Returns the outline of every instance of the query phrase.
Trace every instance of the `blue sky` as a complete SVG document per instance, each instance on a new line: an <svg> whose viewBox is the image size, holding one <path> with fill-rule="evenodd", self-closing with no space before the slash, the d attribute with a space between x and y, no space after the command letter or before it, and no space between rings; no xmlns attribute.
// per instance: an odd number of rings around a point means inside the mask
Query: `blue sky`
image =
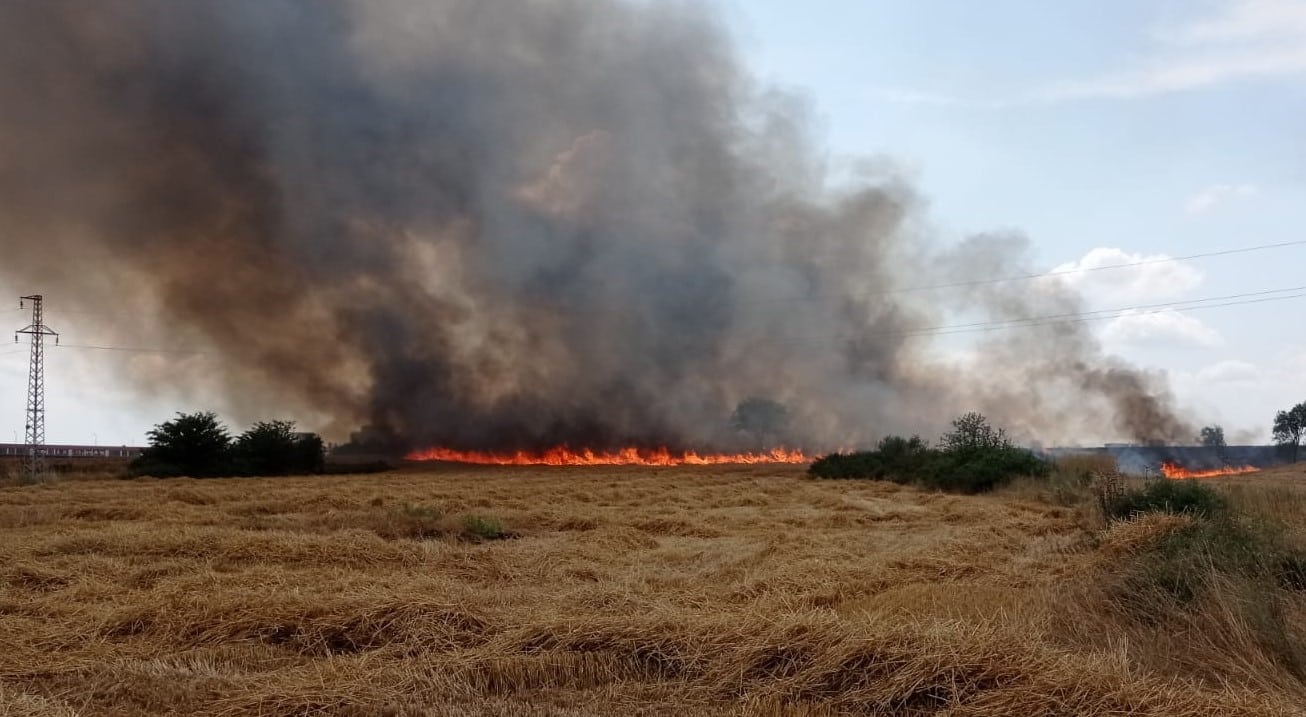
<svg viewBox="0 0 1306 717"><path fill-rule="evenodd" d="M1306 0L863 0L717 0L714 4L758 80L796 93L808 101L818 140L836 171L858 157L889 158L910 177L926 200L925 220L944 244L977 232L1008 229L1027 235L1038 268L1089 266L1306 239L1306 128ZM1092 325L1109 350L1145 367L1167 372L1181 405L1199 422L1221 422L1232 438L1265 442L1274 411L1306 399L1306 336L1301 329L1306 298L1196 312L1127 317ZM1073 276L1093 309L1306 286L1306 245L1269 251ZM149 357L52 352L49 365L50 442L140 443L145 429L181 405L106 381L105 362L145 360ZM21 436L27 354L13 346L0 349L0 442ZM66 332L84 327L52 307L50 322ZM0 311L16 329L26 321L16 309Z"/></svg>
<svg viewBox="0 0 1306 717"><path fill-rule="evenodd" d="M780 0L740 0L719 5L758 77L804 96L835 167L841 155L888 156L905 169L928 201L927 219L945 243L982 231L1015 230L1027 236L1042 268L1102 265L1306 239L1306 128L1306 3L1301 0L1133 0L867 1L811 0L800 5ZM1092 325L1111 351L1148 368L1168 371L1178 399L1198 422L1220 422L1246 440L1265 441L1274 411L1306 399L1306 338L1300 330L1305 299L1127 318ZM1110 308L1306 285L1306 245L1261 252L1073 276L1092 308Z"/></svg>

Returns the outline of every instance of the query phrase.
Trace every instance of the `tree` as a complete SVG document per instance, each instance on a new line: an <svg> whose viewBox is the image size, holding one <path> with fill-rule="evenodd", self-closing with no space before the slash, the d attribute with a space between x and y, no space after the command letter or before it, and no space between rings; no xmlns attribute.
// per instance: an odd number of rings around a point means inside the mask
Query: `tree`
<svg viewBox="0 0 1306 717"><path fill-rule="evenodd" d="M231 440L229 433L213 412L198 412L190 414L177 414L177 418L157 425L147 435L150 445L132 464L132 470L137 473L164 477L185 475L199 477L220 475L230 470L228 456Z"/></svg>
<svg viewBox="0 0 1306 717"><path fill-rule="evenodd" d="M953 431L942 435L941 444L946 451L954 453L964 453L995 448L1009 448L1011 444L1003 429L994 429L983 415L977 412L969 412L952 421Z"/></svg>
<svg viewBox="0 0 1306 717"><path fill-rule="evenodd" d="M1216 448L1222 448L1227 446L1222 427L1217 425L1202 427L1198 438L1199 444L1205 447Z"/></svg>
<svg viewBox="0 0 1306 717"><path fill-rule="evenodd" d="M731 424L734 430L750 434L759 446L766 446L777 441L786 434L789 424L789 413L784 405L771 400L757 397L750 397L740 402L731 416Z"/></svg>
<svg viewBox="0 0 1306 717"><path fill-rule="evenodd" d="M240 473L248 475L286 475L292 471L295 457L294 441L294 423L290 421L274 420L258 422L239 436L236 440L233 449L234 457Z"/></svg>
<svg viewBox="0 0 1306 717"><path fill-rule="evenodd" d="M1273 438L1278 445L1286 447L1291 457L1291 462L1296 462L1299 447L1303 434L1306 430L1306 402L1298 404L1287 410L1278 411L1273 426Z"/></svg>
<svg viewBox="0 0 1306 717"><path fill-rule="evenodd" d="M326 449L323 439L317 433L299 433L295 441L295 464L297 472L317 474L324 473Z"/></svg>
<svg viewBox="0 0 1306 717"><path fill-rule="evenodd" d="M246 475L274 476L322 472L324 460L323 442L317 434L295 432L294 421L274 420L257 423L237 438L233 447L234 460L239 472Z"/></svg>

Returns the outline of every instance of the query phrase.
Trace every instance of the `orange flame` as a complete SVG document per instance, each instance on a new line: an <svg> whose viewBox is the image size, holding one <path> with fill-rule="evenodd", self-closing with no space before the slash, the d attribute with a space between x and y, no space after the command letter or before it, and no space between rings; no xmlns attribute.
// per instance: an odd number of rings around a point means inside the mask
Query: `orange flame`
<svg viewBox="0 0 1306 717"><path fill-rule="evenodd" d="M1169 462L1162 462L1161 467L1161 472L1167 479L1194 479L1211 478L1252 473L1258 472L1260 469L1250 466L1233 467L1229 466L1218 469L1204 470L1190 470Z"/></svg>
<svg viewBox="0 0 1306 717"><path fill-rule="evenodd" d="M717 454L701 454L691 451L674 453L666 448L649 449L627 448L613 451L573 450L562 446L539 452L520 451L508 453L499 453L476 451L462 451L444 448L431 448L414 451L405 458L415 461L444 461L484 465L549 466L592 466L605 465L660 466L742 464L796 464L809 463L812 459L802 451L779 448L757 453Z"/></svg>

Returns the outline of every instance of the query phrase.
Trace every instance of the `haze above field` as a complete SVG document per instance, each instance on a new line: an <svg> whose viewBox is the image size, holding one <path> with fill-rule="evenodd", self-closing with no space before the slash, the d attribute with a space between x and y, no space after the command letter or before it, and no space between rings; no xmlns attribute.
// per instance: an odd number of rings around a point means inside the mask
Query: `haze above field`
<svg viewBox="0 0 1306 717"><path fill-rule="evenodd" d="M818 0L799 10L780 0L734 3L750 64L763 78L803 89L835 152L883 156L907 168L930 203L930 220L953 240L975 232L1011 228L1025 235L1047 268L1089 267L1302 239L1305 140L1299 119L1306 108L1306 3L1295 0L996 2L849 2ZM1242 440L1266 441L1272 413L1306 396L1306 350L1300 332L1287 329L1302 312L1302 300L1203 311L1133 316L1091 324L1109 349L1140 365L1169 371L1177 397L1199 421L1222 422ZM1093 310L1303 285L1306 246L1090 274L1077 281Z"/></svg>
<svg viewBox="0 0 1306 717"><path fill-rule="evenodd" d="M1050 5L1030 1L993 4L816 2L802 6L773 1L723 3L718 12L758 79L797 92L816 128L814 141L839 179L889 166L905 173L929 206L912 217L946 246L983 231L1026 236L1039 269L1086 267L1300 240L1306 206L1300 202L1306 149L1299 123L1304 103L1306 2L1079 2ZM1127 316L1089 325L1106 349L1148 369L1168 371L1182 414L1199 423L1222 422L1232 440L1265 441L1272 412L1306 397L1306 355L1298 329L1302 299L1191 312ZM20 285L10 274L0 281L0 297L45 291L49 301L48 321L73 345L197 349L201 355L157 354L72 348L51 350L48 361L50 442L140 443L146 428L178 409L216 407L209 392L192 386L158 385L153 393L122 381L125 363L222 362L207 345L143 343L118 305L61 310L84 302L41 286ZM1074 280L1091 310L1248 293L1301 285L1306 247L1296 247L1095 273ZM0 352L0 440L21 440L27 347L20 345ZM932 352L963 365L972 359L974 334L935 342ZM116 279L67 260L61 270L100 285ZM40 243L41 236L5 236L5 245ZM27 322L15 304L6 314L14 329ZM289 415L316 429L322 415Z"/></svg>

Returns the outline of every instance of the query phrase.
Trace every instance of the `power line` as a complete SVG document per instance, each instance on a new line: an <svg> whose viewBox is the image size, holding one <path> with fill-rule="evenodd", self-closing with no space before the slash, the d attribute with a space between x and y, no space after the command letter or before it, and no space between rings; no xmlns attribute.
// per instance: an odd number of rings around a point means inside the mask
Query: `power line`
<svg viewBox="0 0 1306 717"><path fill-rule="evenodd" d="M1023 318L943 325L893 332L882 332L874 335L912 337L987 332L1003 329L1029 327L1060 323L1080 323L1113 319L1128 315L1149 315L1169 311L1180 313L1197 310L1282 301L1306 297L1306 285L1277 289L1149 304L1144 304L1096 310L1043 315ZM177 349L70 344L63 343L57 347L119 352L182 355L210 355L211 352ZM20 351L0 352L0 356L21 353ZM1280 296L1273 296L1285 292L1302 292Z"/></svg>
<svg viewBox="0 0 1306 717"><path fill-rule="evenodd" d="M1039 273L1023 274L1000 277L883 290L871 293L878 294L885 294L917 292L939 289L979 286L1051 277L1121 269L1190 260L1232 255L1274 249L1306 245L1306 240L1290 241L1178 256L1149 259L1132 262L1094 267L1058 270Z"/></svg>
<svg viewBox="0 0 1306 717"><path fill-rule="evenodd" d="M59 344L60 348L73 348L91 350L140 353L168 354L191 355L207 355L208 352L178 349L170 349L139 347L106 346L98 345Z"/></svg>
<svg viewBox="0 0 1306 717"><path fill-rule="evenodd" d="M1186 306L1204 304L1210 302L1268 296L1290 292L1306 292L1306 286L1296 286L1277 289L1192 299L1078 312L1071 312L1013 319L985 321L962 324L944 325L911 330L903 333L921 334L949 332L955 329L996 326L1006 324L1016 325L1034 322L1049 322L1061 319L1070 319L1107 314L1120 314L1142 310L1170 308L1175 311L1187 310L1173 307L1206 308L1201 306ZM1280 298L1295 298L1295 295Z"/></svg>
<svg viewBox="0 0 1306 717"><path fill-rule="evenodd" d="M930 335L943 335L1064 321L1074 323L1115 318L1128 312L1159 313L1150 309L1168 310L1161 307L1182 307L1167 309L1177 312L1300 298L1303 294L1247 301L1233 301L1205 306L1186 306L1206 302L1264 296L1284 292L1306 290L1306 286L1163 303L1017 319L937 326L922 329L878 334L907 336ZM1306 240L1281 242L1170 257L1157 258L1103 266L1061 270L874 291L870 295L879 295L987 285L1043 278L1130 268L1306 245ZM120 352L186 355L207 355L208 352L192 350L68 344L61 347ZM93 314L93 312L60 310L59 313ZM1 356L19 352L3 352Z"/></svg>
<svg viewBox="0 0 1306 717"><path fill-rule="evenodd" d="M1063 323L1083 323L1106 320L1135 315L1150 315L1170 311L1178 313L1207 309L1282 301L1302 298L1306 298L1306 292L1282 296L1274 296L1179 308L1153 308L1148 311L1146 306L1120 308L1107 315L1097 316L1093 314L1101 312L1086 312L1082 314L1055 315L1018 320L1009 320L977 323L950 330L935 330L888 332L880 335L915 336L933 336L988 332L1005 329L1030 327Z"/></svg>
<svg viewBox="0 0 1306 717"><path fill-rule="evenodd" d="M1306 297L1306 292L1297 294L1275 297L1235 301L1174 309L1160 308L1148 310L1139 310L1127 307L1109 315L1096 316L1088 315L1079 315L1068 318L1057 318L1049 320L1032 319L1025 322L994 322L989 325L957 330L933 332L925 332L918 335L945 335L993 331L1008 328L1019 328L1049 325L1060 323L1083 323L1108 320L1128 316L1138 316L1158 314L1167 312L1184 313L1198 310L1290 300Z"/></svg>

